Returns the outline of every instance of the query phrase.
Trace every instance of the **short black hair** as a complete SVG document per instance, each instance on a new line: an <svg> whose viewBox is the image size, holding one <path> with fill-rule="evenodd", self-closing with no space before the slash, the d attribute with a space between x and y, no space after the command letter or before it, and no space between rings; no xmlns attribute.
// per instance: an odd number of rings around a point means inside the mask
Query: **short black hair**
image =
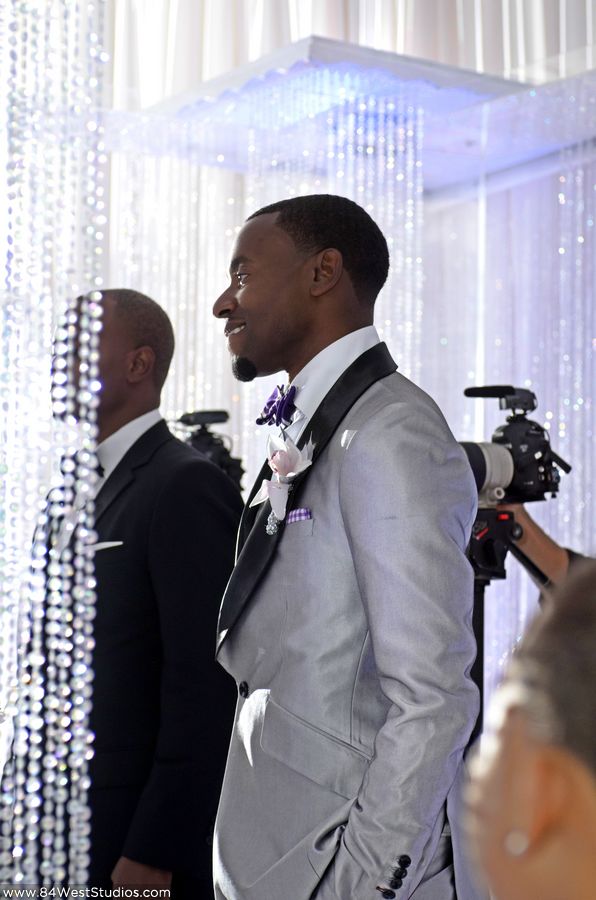
<svg viewBox="0 0 596 900"><path fill-rule="evenodd" d="M539 738L566 748L575 754L596 774L596 561L581 560L574 564L573 572L548 598L543 612L536 617L514 656L508 681L519 682L527 689L527 700L522 706L532 732Z"/></svg>
<svg viewBox="0 0 596 900"><path fill-rule="evenodd" d="M389 267L389 254L386 239L378 226L367 212L355 202L345 197L327 194L316 194L285 199L264 207L249 216L249 220L264 214L277 213L276 225L284 230L293 240L298 250L308 254L335 247L342 255L344 267L350 278L359 301L372 306L387 278Z"/></svg>
<svg viewBox="0 0 596 900"><path fill-rule="evenodd" d="M124 322L136 347L150 346L155 355L153 379L156 386L160 391L166 379L173 355L175 343L173 328L167 313L151 298L135 290L121 288L102 290L102 296L112 298L115 303L115 312L118 318Z"/></svg>

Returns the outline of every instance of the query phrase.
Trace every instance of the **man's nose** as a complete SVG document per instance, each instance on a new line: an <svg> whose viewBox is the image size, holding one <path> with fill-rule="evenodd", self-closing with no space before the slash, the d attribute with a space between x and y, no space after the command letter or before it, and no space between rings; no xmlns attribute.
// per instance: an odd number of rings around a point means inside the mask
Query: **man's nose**
<svg viewBox="0 0 596 900"><path fill-rule="evenodd" d="M223 292L215 302L213 306L213 315L217 318L229 318L237 304L235 299L231 292L230 287Z"/></svg>

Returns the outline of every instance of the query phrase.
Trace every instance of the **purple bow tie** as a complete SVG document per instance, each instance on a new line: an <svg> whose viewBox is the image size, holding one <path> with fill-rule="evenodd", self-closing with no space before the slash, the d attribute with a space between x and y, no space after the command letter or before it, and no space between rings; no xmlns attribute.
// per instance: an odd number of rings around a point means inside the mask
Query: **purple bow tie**
<svg viewBox="0 0 596 900"><path fill-rule="evenodd" d="M293 401L296 394L296 388L293 386L287 388L278 385L267 401L263 410L260 415L256 420L256 424L261 425L265 424L269 425L273 424L286 426L290 424L296 408Z"/></svg>

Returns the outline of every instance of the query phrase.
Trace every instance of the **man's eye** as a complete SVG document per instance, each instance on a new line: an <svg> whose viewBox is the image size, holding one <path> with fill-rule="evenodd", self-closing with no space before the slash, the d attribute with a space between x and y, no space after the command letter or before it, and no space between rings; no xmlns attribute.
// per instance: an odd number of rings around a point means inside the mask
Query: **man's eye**
<svg viewBox="0 0 596 900"><path fill-rule="evenodd" d="M247 277L248 277L248 273L240 272L236 272L235 275L236 278L239 286L241 287L245 285Z"/></svg>

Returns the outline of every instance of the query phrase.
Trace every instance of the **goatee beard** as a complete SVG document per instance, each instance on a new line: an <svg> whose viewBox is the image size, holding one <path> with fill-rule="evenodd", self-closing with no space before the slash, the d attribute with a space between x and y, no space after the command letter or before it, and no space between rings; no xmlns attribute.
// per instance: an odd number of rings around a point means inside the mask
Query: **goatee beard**
<svg viewBox="0 0 596 900"><path fill-rule="evenodd" d="M233 356L232 359L232 371L235 378L240 381L245 382L249 382L255 379L258 373L255 365L248 359L243 357Z"/></svg>

